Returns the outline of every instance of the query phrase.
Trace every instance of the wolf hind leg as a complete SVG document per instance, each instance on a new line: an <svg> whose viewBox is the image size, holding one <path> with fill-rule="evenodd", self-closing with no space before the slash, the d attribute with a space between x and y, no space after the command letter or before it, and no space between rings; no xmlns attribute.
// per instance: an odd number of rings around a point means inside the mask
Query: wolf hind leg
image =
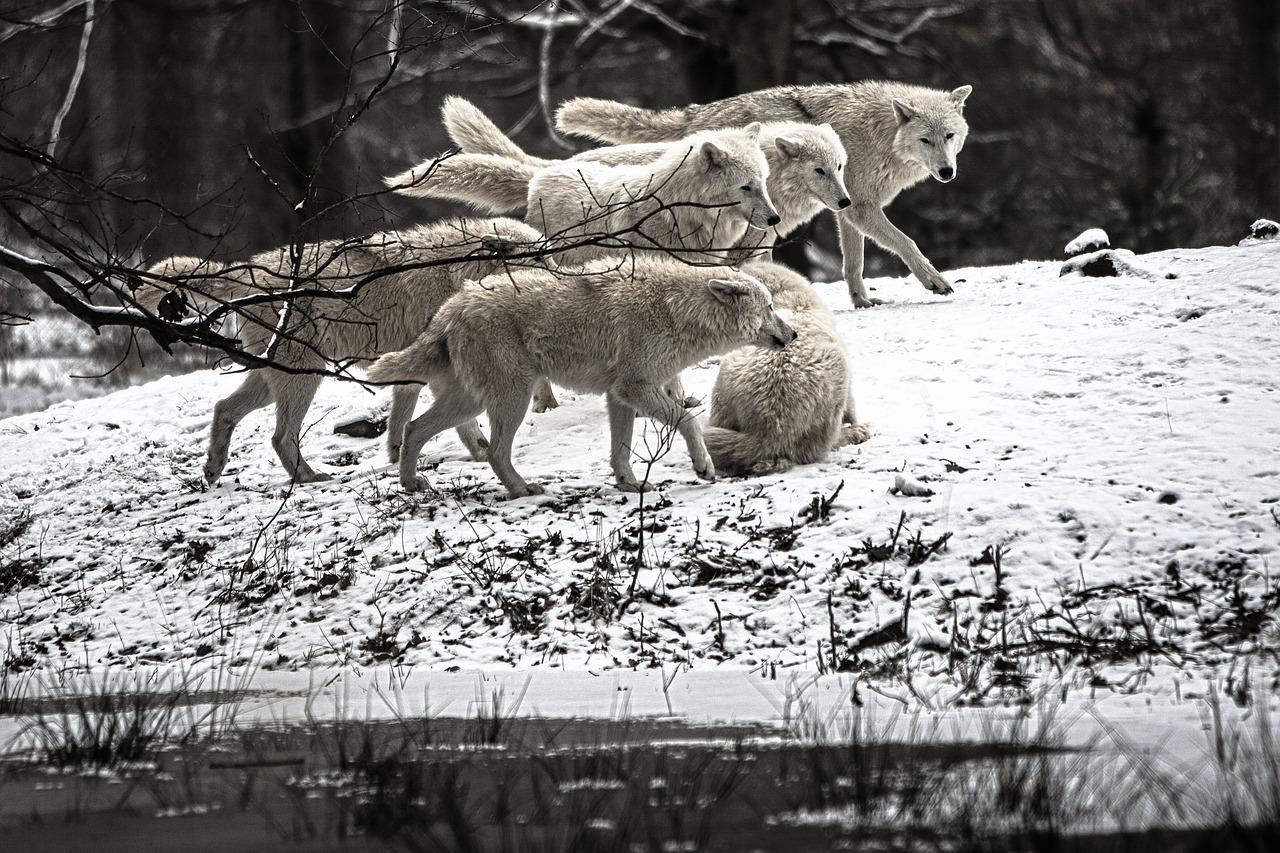
<svg viewBox="0 0 1280 853"><path fill-rule="evenodd" d="M236 427L249 413L270 403L272 399L271 389L264 371L256 370L250 372L239 387L229 395L215 404L204 472L206 482L210 485L215 484L224 470L228 457L230 440Z"/></svg>

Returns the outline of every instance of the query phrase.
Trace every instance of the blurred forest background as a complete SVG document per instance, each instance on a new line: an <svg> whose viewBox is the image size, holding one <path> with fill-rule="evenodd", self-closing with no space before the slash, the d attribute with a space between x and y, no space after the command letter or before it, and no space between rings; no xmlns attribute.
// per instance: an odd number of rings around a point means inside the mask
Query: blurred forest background
<svg viewBox="0 0 1280 853"><path fill-rule="evenodd" d="M614 0L415 2L392 0L0 0L0 241L12 249L47 257L47 248L11 215L30 209L90 250L142 265L179 252L232 260L294 238L350 235L432 219L461 209L382 195L381 178L448 148L437 110L446 94L471 98L533 153L557 157L585 146L555 137L547 114L562 99L587 94L662 108L779 84L889 78L949 88L973 84L966 112L972 131L953 184L926 183L901 195L889 214L940 268L1059 256L1063 244L1086 226L1104 226L1115 244L1142 251L1236 241L1255 217L1280 214L1280 2L1265 0ZM0 416L176 367L121 329L97 337L51 315L35 293L0 276ZM825 215L809 231L813 276L835 276L822 255L835 247L834 223ZM897 259L872 250L868 274L906 273ZM69 371L108 373L107 380L57 383ZM200 363L192 353L178 367Z"/></svg>

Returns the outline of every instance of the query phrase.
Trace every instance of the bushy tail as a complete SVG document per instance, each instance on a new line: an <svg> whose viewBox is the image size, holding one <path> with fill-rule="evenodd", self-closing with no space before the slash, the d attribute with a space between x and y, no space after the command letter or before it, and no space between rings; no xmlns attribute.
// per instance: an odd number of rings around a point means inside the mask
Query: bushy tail
<svg viewBox="0 0 1280 853"><path fill-rule="evenodd" d="M467 154L489 154L519 161L541 169L551 165L556 161L531 156L506 135L480 110L472 103L461 97L450 96L443 102L442 115L447 132L454 144Z"/></svg>
<svg viewBox="0 0 1280 853"><path fill-rule="evenodd" d="M703 440L718 473L729 475L762 475L786 470L792 466L789 461L770 452L757 436L722 427L706 426L703 430Z"/></svg>
<svg viewBox="0 0 1280 853"><path fill-rule="evenodd" d="M449 370L449 355L445 339L435 331L428 331L420 336L406 348L383 355L367 367L367 375L370 380L383 383L408 382L427 384L434 377Z"/></svg>
<svg viewBox="0 0 1280 853"><path fill-rule="evenodd" d="M398 192L418 197L451 199L468 203L488 212L509 213L526 207L529 183L538 171L538 167L511 158L487 154L458 154L427 161L403 173L386 179L387 184Z"/></svg>
<svg viewBox="0 0 1280 853"><path fill-rule="evenodd" d="M659 111L633 107L613 101L590 98L575 98L563 103L557 111L556 122L558 129L565 133L592 138L605 142L619 144L669 141L685 137L689 132L690 117L685 107Z"/></svg>
<svg viewBox="0 0 1280 853"><path fill-rule="evenodd" d="M206 312L220 301L241 295L239 284L234 278L218 276L223 266L205 259L188 256L174 256L148 268L149 275L171 279L180 279L184 281L174 282L151 279L144 280L133 293L133 297L141 307L168 320L177 320L187 316L191 311Z"/></svg>

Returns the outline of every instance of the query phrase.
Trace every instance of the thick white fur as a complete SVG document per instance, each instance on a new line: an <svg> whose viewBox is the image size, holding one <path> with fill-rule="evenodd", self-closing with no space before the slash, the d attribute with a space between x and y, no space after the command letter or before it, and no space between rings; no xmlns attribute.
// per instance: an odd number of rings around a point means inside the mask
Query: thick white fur
<svg viewBox="0 0 1280 853"><path fill-rule="evenodd" d="M430 160L387 180L389 185L406 194L460 200L497 213L525 208L525 221L565 248L556 258L562 263L575 263L628 250L653 250L708 264L742 259L734 251L750 227L762 231L778 223L779 217L768 192L769 165L758 143L759 125L742 128L699 133L664 146L656 157L611 163L588 160L555 161L545 166L513 145L493 144L489 150L507 153L463 153ZM449 121L455 130L465 123L464 140L482 132L502 134L485 118ZM513 147L520 157L509 156Z"/></svg>
<svg viewBox="0 0 1280 853"><path fill-rule="evenodd" d="M736 350L723 360L713 389L709 424L704 430L704 441L719 473L737 475L760 475L785 471L795 464L809 464L820 461L835 447L867 440L870 431L857 421L850 385L850 372L843 342L836 332L833 314L804 278L784 266L768 262L751 262L742 269L760 280L772 292L776 309L799 335L794 343L776 352L752 347Z"/></svg>
<svg viewBox="0 0 1280 853"><path fill-rule="evenodd" d="M546 379L582 392L606 395L611 429L611 466L620 489L641 490L630 463L632 429L637 413L654 419L683 436L697 476L712 481L716 471L703 443L697 421L663 389L680 371L704 358L750 344L782 348L794 339L794 333L774 312L769 291L752 277L728 268L693 267L663 258L640 258L624 269L613 261L598 262L570 275L528 270L469 284L438 311L427 331L405 350L383 356L368 369L375 380L427 383L441 390L430 409L406 427L399 479L408 491L427 486L416 474L416 456L430 437L486 411L491 424L489 463L512 496L541 493L541 487L526 482L510 464L513 437L526 412L536 382Z"/></svg>
<svg viewBox="0 0 1280 853"><path fill-rule="evenodd" d="M347 366L368 362L382 354L406 346L424 330L437 309L468 279L480 278L499 269L513 245L537 248L542 235L518 221L507 219L486 220L452 220L399 232L379 233L357 241L329 241L303 246L300 270L306 288L346 289L368 278L352 299L307 298L294 301L285 334L275 352L275 361L287 369L322 369L328 361ZM204 475L210 485L216 482L226 465L233 429L250 412L274 401L277 421L271 444L294 482L328 480L330 475L312 469L300 452L301 424L322 377L264 368L249 371L238 389L215 405ZM289 289L291 265L288 249L277 249L258 254L246 263L222 266L195 258L175 257L150 268L153 275L185 279L178 288L162 281L147 281L134 295L140 304L154 311L168 295L168 304L202 313L237 297ZM262 355L273 335L282 302L237 309L238 335L246 351ZM411 417L420 386L399 386L394 390L387 435L389 455L396 461L404 425ZM486 442L473 419L458 425L458 434L474 457L484 459ZM478 259L454 264L401 270L377 277L377 270L467 255L475 251Z"/></svg>
<svg viewBox="0 0 1280 853"><path fill-rule="evenodd" d="M845 277L855 307L872 306L862 278L864 235L899 256L927 289L940 294L951 293L951 287L910 238L890 222L883 210L900 192L931 175L944 183L956 177L956 158L963 147L968 131L962 108L973 87L963 86L947 91L884 81L866 81L858 83L783 87L761 90L710 103L665 110L648 110L600 99L580 98L565 102L556 114L560 130L612 143L655 142L679 138L700 130L782 120L830 123L849 155L844 182L853 203L838 216Z"/></svg>
<svg viewBox="0 0 1280 853"><path fill-rule="evenodd" d="M763 123L759 135L759 142L768 164L768 192L782 220L775 228L778 235L785 236L810 220L823 209L840 210L851 204L843 184L844 169L847 158L841 141L829 124L818 125L791 121ZM530 155L508 137L472 103L460 97L448 97L442 108L442 116L452 141L465 153L516 159L533 169L545 168L566 162L550 160ZM567 162L595 162L607 165L636 165L653 163L667 151L668 143L636 143L603 147L580 153ZM503 179L496 175L492 180L492 213L509 213L524 206L524 198L516 200L514 193L505 190ZM499 174L514 174L515 168L504 164ZM516 202L508 207L502 205L503 201Z"/></svg>

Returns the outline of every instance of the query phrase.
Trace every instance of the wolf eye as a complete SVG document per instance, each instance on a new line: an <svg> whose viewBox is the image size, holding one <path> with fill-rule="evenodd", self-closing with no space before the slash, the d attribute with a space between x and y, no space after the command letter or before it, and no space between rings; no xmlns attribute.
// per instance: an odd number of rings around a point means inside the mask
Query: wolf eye
<svg viewBox="0 0 1280 853"><path fill-rule="evenodd" d="M815 168L815 172L819 175L826 175L826 170L820 167L816 167L818 168Z"/></svg>
<svg viewBox="0 0 1280 853"><path fill-rule="evenodd" d="M740 188L743 192L751 192L752 190L752 186L750 185L745 185Z"/></svg>
<svg viewBox="0 0 1280 853"><path fill-rule="evenodd" d="M837 165L837 171L839 171L843 169L844 164L842 163L841 163Z"/></svg>
<svg viewBox="0 0 1280 853"><path fill-rule="evenodd" d="M932 145L931 139L927 138L920 138L920 140L919 141L926 145Z"/></svg>
<svg viewBox="0 0 1280 853"><path fill-rule="evenodd" d="M950 132L945 135L945 138L948 140L954 138L955 134L954 132Z"/></svg>

